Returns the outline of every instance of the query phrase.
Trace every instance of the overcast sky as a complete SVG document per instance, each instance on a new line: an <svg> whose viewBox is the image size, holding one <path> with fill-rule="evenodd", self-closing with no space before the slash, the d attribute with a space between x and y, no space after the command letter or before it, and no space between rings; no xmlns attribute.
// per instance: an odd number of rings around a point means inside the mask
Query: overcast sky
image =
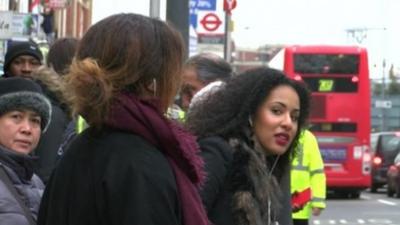
<svg viewBox="0 0 400 225"><path fill-rule="evenodd" d="M400 0L238 0L237 8L232 13L232 18L235 24L235 29L232 36L238 46L247 47L255 47L264 44L353 44L357 42L348 34L345 29L362 28L367 28L366 38L362 38L362 45L366 46L370 53L370 61L380 67L384 57L389 64L394 63L400 67Z"/></svg>
<svg viewBox="0 0 400 225"><path fill-rule="evenodd" d="M372 77L381 77L383 59L387 60L387 65L394 63L396 67L400 68L400 0L237 0L237 6L232 12L232 18L236 27L232 35L238 47L256 47L266 44L357 44L356 40L347 33L345 29L364 28L368 31L364 38L359 37L362 41L361 45L368 47ZM93 22L116 12L135 12L148 15L150 0L94 0L93 9ZM165 9L166 0L160 0L163 8ZM166 12L161 12L163 18Z"/></svg>

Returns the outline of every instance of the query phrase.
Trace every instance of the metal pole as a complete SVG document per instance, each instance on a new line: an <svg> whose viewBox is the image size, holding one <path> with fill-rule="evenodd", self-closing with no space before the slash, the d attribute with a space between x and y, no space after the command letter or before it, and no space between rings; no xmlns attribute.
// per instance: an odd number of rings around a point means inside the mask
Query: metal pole
<svg viewBox="0 0 400 225"><path fill-rule="evenodd" d="M160 18L160 0L150 0L150 6L149 13L150 17L156 18Z"/></svg>
<svg viewBox="0 0 400 225"><path fill-rule="evenodd" d="M385 59L383 59L382 66L382 80L381 91L381 95L382 103L385 99L385 90L386 86L385 81L385 69L386 63ZM381 109L381 131L384 131L385 129L385 109L383 106Z"/></svg>
<svg viewBox="0 0 400 225"><path fill-rule="evenodd" d="M225 36L224 53L224 58L229 64L231 61L232 50L231 47L231 39L230 24L231 16L228 14L230 13L225 12Z"/></svg>
<svg viewBox="0 0 400 225"><path fill-rule="evenodd" d="M187 0L167 0L167 10L166 17L167 21L172 23L181 33L183 38L186 45L189 46L189 1ZM186 49L186 56L190 55L189 54L188 49L188 46Z"/></svg>

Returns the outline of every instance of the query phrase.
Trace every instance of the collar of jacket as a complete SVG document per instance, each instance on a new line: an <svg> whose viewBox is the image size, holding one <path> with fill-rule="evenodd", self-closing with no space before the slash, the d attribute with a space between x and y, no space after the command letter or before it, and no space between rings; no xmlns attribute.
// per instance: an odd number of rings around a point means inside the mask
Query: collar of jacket
<svg viewBox="0 0 400 225"><path fill-rule="evenodd" d="M230 139L229 142L234 150L232 167L228 175L230 184L229 185L233 194L232 214L236 225L269 225L276 220L277 214L281 206L280 203L281 193L279 185L274 175L269 171L265 153L259 151L261 149L253 148L244 142L238 139Z"/></svg>
<svg viewBox="0 0 400 225"><path fill-rule="evenodd" d="M34 173L35 162L37 158L29 155L19 154L12 151L8 149L1 145L0 146L0 161L5 165L13 170L22 181L27 182L31 180Z"/></svg>

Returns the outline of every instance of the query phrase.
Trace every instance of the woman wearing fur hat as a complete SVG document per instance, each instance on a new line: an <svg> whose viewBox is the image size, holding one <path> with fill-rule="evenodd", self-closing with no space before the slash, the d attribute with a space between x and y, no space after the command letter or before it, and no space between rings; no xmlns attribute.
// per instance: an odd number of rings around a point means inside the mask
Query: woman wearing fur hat
<svg viewBox="0 0 400 225"><path fill-rule="evenodd" d="M218 90L213 89L212 93L199 99L188 112L187 125L198 137L208 176L206 183L201 193L210 220L216 225L265 225L276 224L280 213L281 197L279 182L290 167L289 159L294 150L301 128L305 124L309 108L309 95L307 89L298 83L286 77L283 73L276 70L265 68L258 68L233 77L224 84L219 85ZM286 216L291 220L291 212L289 211ZM285 194L290 195L289 191Z"/></svg>
<svg viewBox="0 0 400 225"><path fill-rule="evenodd" d="M1 224L26 225L31 225L35 223L37 217L40 201L44 186L40 179L33 172L33 158L29 155L36 147L40 139L41 133L45 131L49 123L49 119L51 114L51 106L49 100L43 95L40 87L32 81L23 78L15 77L16 78L0 79L0 186L0 218Z"/></svg>

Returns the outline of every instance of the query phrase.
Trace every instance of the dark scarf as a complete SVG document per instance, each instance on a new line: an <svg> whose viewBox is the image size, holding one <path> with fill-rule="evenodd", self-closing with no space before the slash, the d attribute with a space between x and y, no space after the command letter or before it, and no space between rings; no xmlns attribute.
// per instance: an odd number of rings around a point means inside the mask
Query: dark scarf
<svg viewBox="0 0 400 225"><path fill-rule="evenodd" d="M199 150L195 138L172 121L168 120L161 111L157 100L144 100L138 99L134 94L121 93L113 102L106 125L117 129L132 132L144 138L164 153L175 175L179 198L183 215L183 225L205 225L209 223L199 195L197 188L203 184L205 176L203 169L203 160L198 155Z"/></svg>
<svg viewBox="0 0 400 225"><path fill-rule="evenodd" d="M0 146L0 162L4 164L13 170L23 182L28 182L31 180L34 173L35 162L37 158L29 155L21 154L14 152L13 151L8 149L1 145Z"/></svg>

